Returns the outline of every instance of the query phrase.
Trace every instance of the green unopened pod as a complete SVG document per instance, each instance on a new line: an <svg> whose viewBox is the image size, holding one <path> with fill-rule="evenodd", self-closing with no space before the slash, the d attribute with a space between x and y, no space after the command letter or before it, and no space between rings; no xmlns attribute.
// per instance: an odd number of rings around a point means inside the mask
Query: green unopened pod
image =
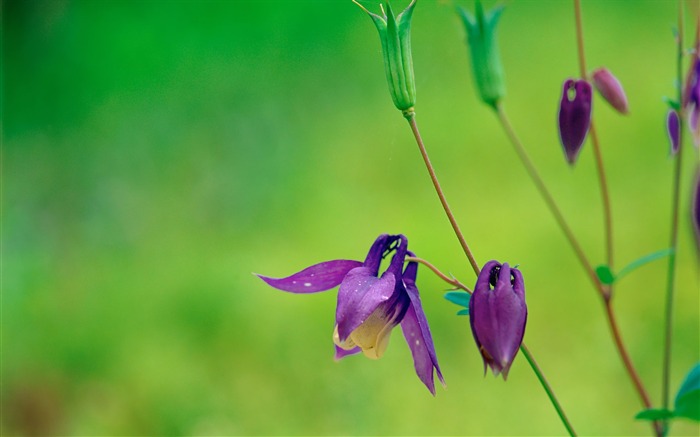
<svg viewBox="0 0 700 437"><path fill-rule="evenodd" d="M474 16L462 7L457 8L466 29L474 79L481 98L487 104L495 108L500 100L505 94L505 86L503 70L496 38L496 27L504 7L498 6L485 13L480 1L476 0Z"/></svg>
<svg viewBox="0 0 700 437"><path fill-rule="evenodd" d="M386 6L386 13L382 7L382 16L372 13L355 1L372 19L379 33L387 80L390 92L395 106L407 116L413 113L416 97L416 91L412 60L410 36L410 29L412 14L417 0L413 0L402 13L395 17L389 2Z"/></svg>

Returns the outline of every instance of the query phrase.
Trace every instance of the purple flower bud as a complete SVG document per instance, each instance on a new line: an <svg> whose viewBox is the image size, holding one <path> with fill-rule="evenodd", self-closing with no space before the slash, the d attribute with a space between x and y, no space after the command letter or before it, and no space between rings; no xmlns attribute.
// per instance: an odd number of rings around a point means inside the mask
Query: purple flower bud
<svg viewBox="0 0 700 437"><path fill-rule="evenodd" d="M599 68L593 72L592 77L594 85L603 98L615 109L622 114L627 114L629 110L627 98L620 82L607 68Z"/></svg>
<svg viewBox="0 0 700 437"><path fill-rule="evenodd" d="M592 103L592 94L591 85L584 80L577 80L569 79L564 82L558 117L560 138L564 149L567 160L570 164L574 164L587 135L590 126Z"/></svg>
<svg viewBox="0 0 700 437"><path fill-rule="evenodd" d="M671 146L671 154L675 154L679 151L680 135L680 126L678 112L672 109L668 113L666 122L668 135Z"/></svg>
<svg viewBox="0 0 700 437"><path fill-rule="evenodd" d="M523 339L527 317L527 311L523 278L521 272L514 268L510 268L507 263L501 264L493 259L485 264L479 275L469 304L470 322L473 335L484 362L484 372L488 364L496 377L502 373L505 380Z"/></svg>

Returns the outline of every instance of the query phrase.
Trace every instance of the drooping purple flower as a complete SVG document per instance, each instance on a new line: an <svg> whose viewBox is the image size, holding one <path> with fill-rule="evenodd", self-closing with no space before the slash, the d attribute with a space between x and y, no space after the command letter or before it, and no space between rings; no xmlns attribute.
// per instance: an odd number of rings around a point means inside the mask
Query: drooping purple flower
<svg viewBox="0 0 700 437"><path fill-rule="evenodd" d="M628 114L629 110L628 101L621 83L608 69L603 67L598 69L593 72L592 77L593 83L600 94L612 107L622 114Z"/></svg>
<svg viewBox="0 0 700 437"><path fill-rule="evenodd" d="M518 269L509 267L507 263L501 264L493 259L484 265L478 277L469 305L470 322L473 335L484 362L484 373L489 365L495 376L502 374L506 380L511 365L523 340L527 317L527 310L523 277Z"/></svg>
<svg viewBox="0 0 700 437"><path fill-rule="evenodd" d="M431 335L416 285L417 263L411 261L403 268L407 254L413 256L408 250L408 241L404 235L391 235L383 234L376 239L363 262L350 260L335 260L316 264L288 277L279 279L258 275L267 284L280 290L296 293L312 293L328 290L339 285L333 340L336 348L336 359L361 352L371 359L379 359L386 349L393 328L400 323L412 354L417 375L434 396L434 369L444 386L444 381L437 360ZM394 254L387 269L380 275L379 270L382 259L392 252Z"/></svg>
<svg viewBox="0 0 700 437"><path fill-rule="evenodd" d="M671 154L675 154L678 152L680 143L680 125L678 113L675 109L672 109L668 112L666 120L667 132L669 139L671 147Z"/></svg>
<svg viewBox="0 0 700 437"><path fill-rule="evenodd" d="M592 92L591 85L584 80L577 80L569 79L564 82L558 117L558 123L560 139L563 146L566 158L570 164L574 164L580 151L590 127L592 103Z"/></svg>

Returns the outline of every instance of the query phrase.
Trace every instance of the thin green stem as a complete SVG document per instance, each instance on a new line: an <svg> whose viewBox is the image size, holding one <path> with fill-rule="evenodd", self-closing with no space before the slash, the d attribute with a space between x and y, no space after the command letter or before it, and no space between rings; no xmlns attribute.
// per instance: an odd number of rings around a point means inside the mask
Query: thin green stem
<svg viewBox="0 0 700 437"><path fill-rule="evenodd" d="M461 245L463 250L466 255L475 274L478 276L480 269L464 237L448 204L429 158L425 147L416 123L414 111L405 116L411 128L434 187L444 210Z"/></svg>
<svg viewBox="0 0 700 437"><path fill-rule="evenodd" d="M682 69L683 53L683 34L684 30L683 7L682 1L678 1L677 64L677 74L678 88L677 95L681 108L679 116L679 148L675 162L672 190L672 206L671 223L670 244L671 252L668 259L665 308L665 330L663 354L662 385L662 407L668 410L669 402L670 371L672 350L672 327L673 305L675 286L676 258L678 239L680 195L680 185L683 149L682 145L683 133L683 122L684 118L682 106L683 96L683 73ZM668 432L668 421L664 420L662 424L664 435Z"/></svg>
<svg viewBox="0 0 700 437"><path fill-rule="evenodd" d="M553 390L549 384L544 374L525 344L520 345L520 351L522 352L546 393L551 403L554 407L559 417L571 437L576 436L574 429L567 417ZM406 262L419 262L427 267L440 278L444 281L453 286L462 289L471 295L472 291L454 277L450 277L446 275L429 262L423 259L415 257L406 257Z"/></svg>
<svg viewBox="0 0 700 437"><path fill-rule="evenodd" d="M604 213L607 265L613 270L613 232L611 206L607 181L600 144L593 120L591 118L589 133L593 149L598 174ZM583 32L582 16L580 0L574 0L576 24L578 54L580 74L583 79L589 80L588 73L586 67Z"/></svg>
<svg viewBox="0 0 700 437"><path fill-rule="evenodd" d="M590 262L586 256L583 250L552 196L531 160L520 140L516 134L501 104L497 104L496 109L499 120L515 151L536 187L566 238L579 261L596 288L600 292L602 297L606 298L607 289L599 280Z"/></svg>
<svg viewBox="0 0 700 437"><path fill-rule="evenodd" d="M523 354L537 377L555 409L560 419L570 436L576 436L576 433L559 402L555 394L531 353L524 343L520 345L520 350Z"/></svg>

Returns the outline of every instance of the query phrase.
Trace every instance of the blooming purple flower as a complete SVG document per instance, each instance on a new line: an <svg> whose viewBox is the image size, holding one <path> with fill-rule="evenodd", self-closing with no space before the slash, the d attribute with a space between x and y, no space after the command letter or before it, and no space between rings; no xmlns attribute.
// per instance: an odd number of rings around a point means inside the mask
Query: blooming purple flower
<svg viewBox="0 0 700 437"><path fill-rule="evenodd" d="M599 68L593 72L592 76L593 84L604 99L615 109L622 114L627 114L629 111L628 101L623 88L619 80L606 68Z"/></svg>
<svg viewBox="0 0 700 437"><path fill-rule="evenodd" d="M416 286L417 262L409 262L404 269L405 256L414 256L408 249L408 241L404 235L391 235L383 234L376 239L363 262L350 260L335 260L316 264L288 277L279 279L258 275L267 284L280 290L296 293L312 293L328 290L340 285L337 302L335 328L332 336L336 349L335 359L360 352L372 359L379 359L386 349L393 328L400 323L412 354L417 375L434 396L433 368L444 386L444 381L437 360L433 342ZM380 262L393 251L394 254L387 269L379 276Z"/></svg>
<svg viewBox="0 0 700 437"><path fill-rule="evenodd" d="M584 80L577 80L569 79L564 82L558 117L559 131L560 137L565 153L567 160L570 164L574 164L587 135L590 126L592 103L592 92L591 85Z"/></svg>
<svg viewBox="0 0 700 437"><path fill-rule="evenodd" d="M527 317L527 307L525 301L525 292L522 274L518 269L509 267L507 263L501 264L493 259L484 265L478 277L469 305L470 322L473 335L484 362L484 373L488 364L496 377L501 373L506 380L511 365L523 340Z"/></svg>
<svg viewBox="0 0 700 437"><path fill-rule="evenodd" d="M678 114L675 109L671 109L668 113L666 122L668 135L671 146L671 154L675 154L678 152L680 143L680 122Z"/></svg>

